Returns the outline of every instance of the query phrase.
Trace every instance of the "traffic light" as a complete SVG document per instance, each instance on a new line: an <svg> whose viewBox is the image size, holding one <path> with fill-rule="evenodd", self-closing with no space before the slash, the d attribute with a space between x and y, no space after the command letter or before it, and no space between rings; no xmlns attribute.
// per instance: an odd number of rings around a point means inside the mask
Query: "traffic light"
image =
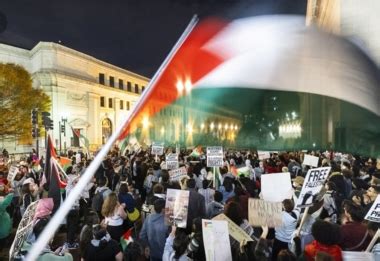
<svg viewBox="0 0 380 261"><path fill-rule="evenodd" d="M39 136L39 129L37 128L32 128L32 137L34 138L38 138Z"/></svg>
<svg viewBox="0 0 380 261"><path fill-rule="evenodd" d="M37 125L38 123L38 111L37 109L33 109L31 113L32 123L32 125Z"/></svg>
<svg viewBox="0 0 380 261"><path fill-rule="evenodd" d="M45 128L45 130L53 130L53 120L50 119L50 113L48 112L42 112L43 124Z"/></svg>

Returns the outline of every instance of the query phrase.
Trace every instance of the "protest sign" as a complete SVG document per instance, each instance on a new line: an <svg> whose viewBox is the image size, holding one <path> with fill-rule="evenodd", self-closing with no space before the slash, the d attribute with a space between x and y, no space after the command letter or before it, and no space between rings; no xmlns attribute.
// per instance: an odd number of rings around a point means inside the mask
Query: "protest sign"
<svg viewBox="0 0 380 261"><path fill-rule="evenodd" d="M165 208L165 223L168 225L174 225L178 227L186 228L187 222L188 209L189 201L189 191L172 189L168 189L167 192Z"/></svg>
<svg viewBox="0 0 380 261"><path fill-rule="evenodd" d="M330 172L331 167L320 167L322 168L318 168L310 169L308 172L304 181L302 189L297 201L296 207L302 208L313 205L324 184L327 179Z"/></svg>
<svg viewBox="0 0 380 261"><path fill-rule="evenodd" d="M187 171L186 167L182 167L177 169L171 170L169 171L170 181L178 181L182 179L183 177L187 176Z"/></svg>
<svg viewBox="0 0 380 261"><path fill-rule="evenodd" d="M18 226L13 242L9 251L9 259L12 260L14 259L16 255L18 255L25 241L33 230L33 225L34 225L33 221L37 207L39 201L35 201L30 204L25 211L25 212Z"/></svg>
<svg viewBox="0 0 380 261"><path fill-rule="evenodd" d="M264 160L270 158L270 152L268 151L257 151L258 156L259 160Z"/></svg>
<svg viewBox="0 0 380 261"><path fill-rule="evenodd" d="M304 155L304 159L302 164L305 165L314 167L318 167L319 158L315 156L309 155L305 154L307 155Z"/></svg>
<svg viewBox="0 0 380 261"><path fill-rule="evenodd" d="M207 147L207 167L222 167L223 165L223 148L220 146L215 146L213 147Z"/></svg>
<svg viewBox="0 0 380 261"><path fill-rule="evenodd" d="M228 222L224 221L208 220L202 219L202 232L205 252L207 261L228 261L232 260L232 257L230 244L228 228Z"/></svg>
<svg viewBox="0 0 380 261"><path fill-rule="evenodd" d="M162 142L153 142L152 145L152 149L151 153L154 155L163 155L164 151L164 143Z"/></svg>
<svg viewBox="0 0 380 261"><path fill-rule="evenodd" d="M375 201L372 205L372 206L366 215L365 218L367 220L375 222L380 222L380 195L378 195Z"/></svg>
<svg viewBox="0 0 380 261"><path fill-rule="evenodd" d="M8 181L11 182L12 182L19 171L19 169L15 166L11 166L8 173L7 178Z"/></svg>
<svg viewBox="0 0 380 261"><path fill-rule="evenodd" d="M179 165L178 160L178 154L174 154L172 153L167 155L165 160L166 162L166 166L168 170L177 169L178 169Z"/></svg>
<svg viewBox="0 0 380 261"><path fill-rule="evenodd" d="M364 252L346 251L342 251L343 259L343 260L348 261L374 261L376 260L373 253L368 252Z"/></svg>
<svg viewBox="0 0 380 261"><path fill-rule="evenodd" d="M272 202L281 202L285 199L289 199L292 198L292 193L293 195L291 183L290 173L286 173L282 173L270 174L261 175L261 189L262 197L265 201Z"/></svg>
<svg viewBox="0 0 380 261"><path fill-rule="evenodd" d="M81 162L81 155L78 151L78 153L76 153L75 158L75 163L78 164Z"/></svg>
<svg viewBox="0 0 380 261"><path fill-rule="evenodd" d="M269 227L277 227L282 225L282 202L269 202L259 199L249 198L248 209L248 213L249 221L250 225L255 226L263 226L267 225Z"/></svg>
<svg viewBox="0 0 380 261"><path fill-rule="evenodd" d="M247 241L253 241L253 239L241 228L237 225L230 219L225 215L224 214L220 214L216 216L211 220L223 220L228 222L228 231L232 238L239 242L243 242L243 240Z"/></svg>

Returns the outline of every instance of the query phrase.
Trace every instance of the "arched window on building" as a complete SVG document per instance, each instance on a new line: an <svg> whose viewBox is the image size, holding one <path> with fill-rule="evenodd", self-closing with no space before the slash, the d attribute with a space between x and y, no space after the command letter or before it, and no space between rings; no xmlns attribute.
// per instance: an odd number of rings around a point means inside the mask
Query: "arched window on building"
<svg viewBox="0 0 380 261"><path fill-rule="evenodd" d="M105 144L112 134L112 123L110 119L108 118L106 118L102 120L102 144Z"/></svg>

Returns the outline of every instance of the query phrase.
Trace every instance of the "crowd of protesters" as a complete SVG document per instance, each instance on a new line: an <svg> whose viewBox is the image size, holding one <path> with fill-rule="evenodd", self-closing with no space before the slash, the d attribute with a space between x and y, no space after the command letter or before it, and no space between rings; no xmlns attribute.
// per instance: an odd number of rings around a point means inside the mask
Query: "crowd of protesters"
<svg viewBox="0 0 380 261"><path fill-rule="evenodd" d="M364 217L380 192L380 164L376 165L376 159L330 152L331 153L308 152L320 158L319 166L331 166L329 177L315 204L305 214L303 209L295 208L294 198L298 197L309 167L302 165L303 152L290 152L272 153L269 159L260 160L255 152L230 150L225 153L224 166L219 168L221 180L215 181L213 170L206 166L206 155L200 150L180 151L178 164L187 168L188 176L178 182L171 181L165 162L165 155L157 157L148 150L121 153L118 148L113 148L73 206L62 225L66 232L66 243L59 247L49 244L38 260L74 260L70 252L76 251L81 260L206 260L202 234L202 219L210 219L223 213L251 237L251 242L239 242L230 236L230 244L233 260L343 260L342 251L365 251L380 224L365 221ZM5 246L13 227L17 227L28 205L39 200L32 231L25 241L18 256L25 256L54 213L53 199L47 198L46 185L43 181L43 161L34 153L17 164L19 171L10 183L7 179L9 168L6 155L0 158L0 235L1 247ZM294 197L283 201L282 225L276 228L252 227L248 222L248 198L260 198L260 176L283 172L290 172L294 190ZM189 190L187 228L176 228L165 223L165 202L167 189ZM73 163L65 170L66 187L62 192L62 201L69 194L92 161L83 153L80 158L70 154ZM380 256L380 244L375 244L371 252ZM247 167L249 172L239 175L239 167ZM306 214L306 220L300 228L300 221Z"/></svg>

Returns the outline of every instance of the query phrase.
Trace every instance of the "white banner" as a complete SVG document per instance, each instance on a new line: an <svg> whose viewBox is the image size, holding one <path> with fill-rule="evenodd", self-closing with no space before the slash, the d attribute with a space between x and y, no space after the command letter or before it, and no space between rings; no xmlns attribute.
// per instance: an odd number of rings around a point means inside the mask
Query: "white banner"
<svg viewBox="0 0 380 261"><path fill-rule="evenodd" d="M212 147L207 147L207 167L222 167L223 165L223 147L219 146L214 146Z"/></svg>
<svg viewBox="0 0 380 261"><path fill-rule="evenodd" d="M189 201L189 191L172 189L168 189L167 191L165 209L165 223L168 225L174 225L178 227L186 228L187 222L188 209Z"/></svg>
<svg viewBox="0 0 380 261"><path fill-rule="evenodd" d="M302 164L305 165L314 167L318 167L319 158L315 156L309 155L305 154L307 155L304 155L304 159Z"/></svg>
<svg viewBox="0 0 380 261"><path fill-rule="evenodd" d="M378 195L375 201L372 205L370 209L366 215L365 218L367 220L375 222L380 222L380 195Z"/></svg>
<svg viewBox="0 0 380 261"><path fill-rule="evenodd" d="M228 228L228 222L226 221L208 220L202 219L202 232L205 252L207 261L228 261L232 260L232 257L230 244Z"/></svg>
<svg viewBox="0 0 380 261"><path fill-rule="evenodd" d="M258 156L259 160L263 160L271 158L270 157L270 152L268 151L257 151Z"/></svg>
<svg viewBox="0 0 380 261"><path fill-rule="evenodd" d="M178 154L174 154L172 153L166 156L166 166L168 170L177 169L179 168L178 158Z"/></svg>
<svg viewBox="0 0 380 261"><path fill-rule="evenodd" d="M186 167L182 167L177 169L171 170L169 171L170 181L178 181L182 179L183 177L187 176L187 171Z"/></svg>
<svg viewBox="0 0 380 261"><path fill-rule="evenodd" d="M152 145L152 149L151 153L154 155L159 155L157 156L163 155L164 151L164 143L162 142L153 142Z"/></svg>
<svg viewBox="0 0 380 261"><path fill-rule="evenodd" d="M291 199L293 194L291 183L290 173L285 173L267 174L261 175L261 189L262 197L265 201L272 202L281 202L285 199Z"/></svg>
<svg viewBox="0 0 380 261"><path fill-rule="evenodd" d="M362 252L346 251L342 251L343 259L345 261L374 261L379 259L375 259L375 257L373 253L369 252Z"/></svg>
<svg viewBox="0 0 380 261"><path fill-rule="evenodd" d="M331 167L320 167L322 168L317 168L311 169L308 171L305 179L303 185L300 195L297 201L296 207L302 208L313 205L324 184L327 179L330 172Z"/></svg>

